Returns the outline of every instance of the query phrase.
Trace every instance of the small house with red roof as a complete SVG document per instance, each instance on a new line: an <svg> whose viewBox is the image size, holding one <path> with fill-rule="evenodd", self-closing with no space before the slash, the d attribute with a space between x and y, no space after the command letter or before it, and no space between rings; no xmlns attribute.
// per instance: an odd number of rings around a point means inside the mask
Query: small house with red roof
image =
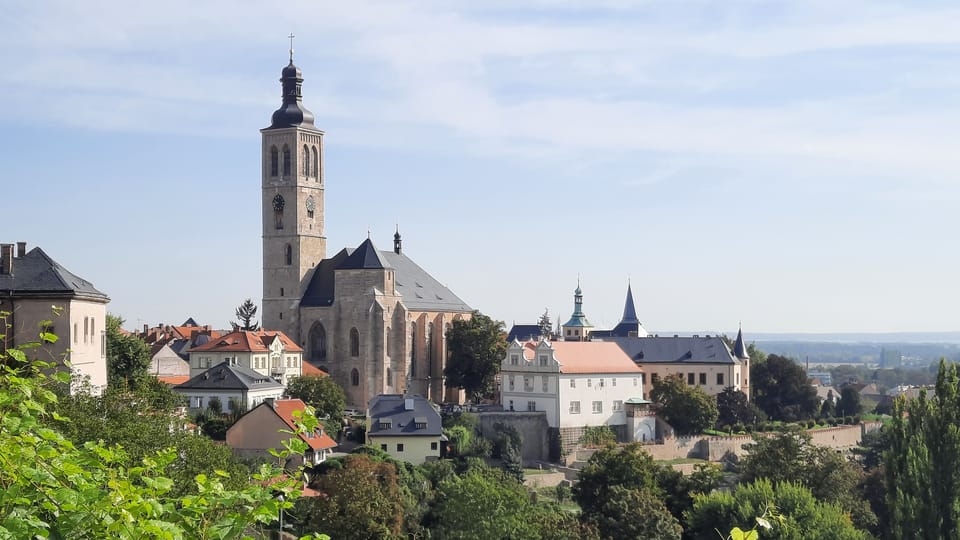
<svg viewBox="0 0 960 540"><path fill-rule="evenodd" d="M544 412L549 428L559 430L561 437L576 440L586 427L607 425L616 432L621 440L636 441L653 440L655 431L654 418L648 414L642 369L615 343L596 341L550 341L546 340L522 342L514 340L509 346L501 366L501 403L505 411Z"/></svg>
<svg viewBox="0 0 960 540"><path fill-rule="evenodd" d="M249 331L237 330L211 340L204 344L195 346L189 350L191 376L195 376L212 367L223 362L241 366L272 378L285 386L291 377L302 376L302 365L303 349L283 332L267 330Z"/></svg>
<svg viewBox="0 0 960 540"><path fill-rule="evenodd" d="M226 436L226 443L236 454L246 457L263 457L273 459L268 450L283 448L283 442L294 436L287 432L296 430L296 412L303 413L305 405L301 399L268 399L242 416L235 424L228 429ZM297 467L302 464L316 465L324 461L338 444L324 431L321 424L315 432L296 435L308 445L308 449L304 455L288 461L284 466L289 467Z"/></svg>

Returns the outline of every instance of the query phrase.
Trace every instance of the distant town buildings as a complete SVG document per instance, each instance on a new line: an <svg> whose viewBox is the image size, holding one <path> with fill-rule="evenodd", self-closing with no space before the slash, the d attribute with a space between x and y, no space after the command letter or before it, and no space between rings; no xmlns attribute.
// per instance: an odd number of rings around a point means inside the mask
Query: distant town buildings
<svg viewBox="0 0 960 540"><path fill-rule="evenodd" d="M58 335L58 341L30 351L32 355L45 355L44 360L61 363L68 362L75 383L88 383L92 392L99 393L107 385L106 340L106 305L110 300L108 296L98 290L89 282L67 270L38 247L28 250L25 242L17 242L15 252L13 244L0 244L0 311L8 314L0 320L0 350L37 341L42 321L49 321L41 330Z"/></svg>

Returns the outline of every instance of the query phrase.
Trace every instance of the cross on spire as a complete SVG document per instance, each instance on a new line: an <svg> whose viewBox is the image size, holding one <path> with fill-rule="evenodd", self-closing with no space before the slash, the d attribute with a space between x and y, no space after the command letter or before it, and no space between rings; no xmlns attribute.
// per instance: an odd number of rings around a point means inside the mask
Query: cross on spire
<svg viewBox="0 0 960 540"><path fill-rule="evenodd" d="M290 40L290 47L289 51L290 59L291 64L293 61L293 55L294 51L293 46L293 40L296 36L292 33L291 33L287 36Z"/></svg>

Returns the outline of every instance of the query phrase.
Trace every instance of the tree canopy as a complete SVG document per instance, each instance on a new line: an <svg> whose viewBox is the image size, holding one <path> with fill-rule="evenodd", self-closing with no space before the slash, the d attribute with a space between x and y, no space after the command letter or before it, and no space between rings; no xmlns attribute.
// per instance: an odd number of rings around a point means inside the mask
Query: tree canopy
<svg viewBox="0 0 960 540"><path fill-rule="evenodd" d="M650 399L662 405L656 414L672 426L678 434L696 434L713 427L718 417L717 400L698 387L686 385L680 375L661 378L655 383L650 393Z"/></svg>
<svg viewBox="0 0 960 540"><path fill-rule="evenodd" d="M810 383L804 368L791 359L771 353L764 361L751 363L750 376L752 396L755 404L772 419L786 421L802 420L814 417L819 410L819 401L815 390Z"/></svg>
<svg viewBox="0 0 960 540"><path fill-rule="evenodd" d="M330 377L321 375L315 376L308 375L290 379L287 384L286 393L288 397L299 399L315 409L316 415L323 420L328 431L334 434L339 433L342 426L344 409L346 402L345 395L342 388Z"/></svg>
<svg viewBox="0 0 960 540"><path fill-rule="evenodd" d="M446 335L449 358L444 373L447 386L463 389L474 399L492 395L494 388L494 381L506 351L506 346L503 322L494 320L476 310L469 319L454 320Z"/></svg>
<svg viewBox="0 0 960 540"><path fill-rule="evenodd" d="M132 384L147 374L151 360L149 348L141 339L134 335L122 332L121 328L124 321L119 315L106 314L105 330L108 376L108 384L112 386L120 384Z"/></svg>
<svg viewBox="0 0 960 540"><path fill-rule="evenodd" d="M241 305L236 308L235 314L237 321L232 323L235 329L246 331L255 331L259 330L259 324L255 319L258 308L249 297Z"/></svg>
<svg viewBox="0 0 960 540"><path fill-rule="evenodd" d="M853 416L861 413L863 408L859 392L851 385L847 385L842 388L840 398L836 405L836 416Z"/></svg>
<svg viewBox="0 0 960 540"><path fill-rule="evenodd" d="M754 404L750 403L745 393L732 387L726 387L716 397L717 402L718 416L717 422L718 426L733 426L737 424L752 424L758 421L765 420L766 416L763 412L758 409Z"/></svg>

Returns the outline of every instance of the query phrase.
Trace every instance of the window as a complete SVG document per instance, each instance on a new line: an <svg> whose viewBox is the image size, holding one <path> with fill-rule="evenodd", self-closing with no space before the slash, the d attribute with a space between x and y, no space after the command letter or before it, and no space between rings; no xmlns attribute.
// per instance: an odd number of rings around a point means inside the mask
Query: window
<svg viewBox="0 0 960 540"><path fill-rule="evenodd" d="M78 331L78 323L75 322L73 326L73 341L75 345L76 343L77 345L79 336Z"/></svg>
<svg viewBox="0 0 960 540"><path fill-rule="evenodd" d="M659 379L659 375L657 373L653 373L652 375L651 373L651 383L654 385L656 385Z"/></svg>
<svg viewBox="0 0 960 540"><path fill-rule="evenodd" d="M543 378L542 376L542 391L546 393L547 392L549 391L549 377L544 376Z"/></svg>
<svg viewBox="0 0 960 540"><path fill-rule="evenodd" d="M436 442L431 442L431 450L437 450L438 448L438 443Z"/></svg>
<svg viewBox="0 0 960 540"><path fill-rule="evenodd" d="M89 319L88 317L84 317L84 343L88 343L89 323Z"/></svg>
<svg viewBox="0 0 960 540"><path fill-rule="evenodd" d="M532 377L527 377L526 375L523 379L524 385L524 391L528 392L532 392L533 390L533 384Z"/></svg>
<svg viewBox="0 0 960 540"><path fill-rule="evenodd" d="M580 414L580 402L578 401L572 401L570 402L569 413L572 414Z"/></svg>
<svg viewBox="0 0 960 540"><path fill-rule="evenodd" d="M736 374L736 384L739 385L740 383L740 374L738 371ZM717 375L722 377L722 374L719 374ZM723 383L719 383L717 384L721 384Z"/></svg>
<svg viewBox="0 0 960 540"><path fill-rule="evenodd" d="M621 400L615 400L614 402L613 400L612 410L616 412L624 410L623 409L623 401Z"/></svg>
<svg viewBox="0 0 960 540"><path fill-rule="evenodd" d="M574 379L570 379L570 388L576 388L576 380Z"/></svg>
<svg viewBox="0 0 960 540"><path fill-rule="evenodd" d="M310 331L310 358L317 360L327 360L327 332L319 322L314 324Z"/></svg>
<svg viewBox="0 0 960 540"><path fill-rule="evenodd" d="M587 381L587 388L592 387L592 380L588 378Z"/></svg>
<svg viewBox="0 0 960 540"><path fill-rule="evenodd" d="M514 404L513 400L509 400L509 409L510 411L514 411Z"/></svg>
<svg viewBox="0 0 960 540"><path fill-rule="evenodd" d="M318 170L319 172L319 163L317 147L313 145L312 150L313 165L312 174L313 177L319 177Z"/></svg>
<svg viewBox="0 0 960 540"><path fill-rule="evenodd" d="M359 341L359 331L355 328L350 329L350 355L353 357L358 357L360 348Z"/></svg>
<svg viewBox="0 0 960 540"><path fill-rule="evenodd" d="M571 330L567 329L566 331L566 335L569 336L571 336Z"/></svg>
<svg viewBox="0 0 960 540"><path fill-rule="evenodd" d="M699 376L699 384L702 385L706 385L707 383L707 374L705 373L700 373Z"/></svg>
<svg viewBox="0 0 960 540"><path fill-rule="evenodd" d="M352 386L359 386L359 374L358 370L355 367L351 372L351 382Z"/></svg>
<svg viewBox="0 0 960 540"><path fill-rule="evenodd" d="M536 407L536 402L534 401L528 401L527 404L527 411L530 412L534 412L537 410Z"/></svg>
<svg viewBox="0 0 960 540"><path fill-rule="evenodd" d="M611 381L611 385L614 387L618 386L617 385L617 380L616 378L612 378Z"/></svg>
<svg viewBox="0 0 960 540"><path fill-rule="evenodd" d="M311 168L310 165L310 151L307 145L303 145L303 165L302 167L303 173L302 173L305 177L310 175Z"/></svg>
<svg viewBox="0 0 960 540"><path fill-rule="evenodd" d="M403 452L404 450L404 444L402 443L397 443L396 446L396 451L399 452Z"/></svg>
<svg viewBox="0 0 960 540"><path fill-rule="evenodd" d="M415 378L417 373L416 368L416 324L411 322L410 343L410 376Z"/></svg>
<svg viewBox="0 0 960 540"><path fill-rule="evenodd" d="M278 150L276 146L272 146L270 150L270 176L274 177L278 176L279 164L278 154Z"/></svg>
<svg viewBox="0 0 960 540"><path fill-rule="evenodd" d="M387 367L386 372L387 385L389 386L393 386L393 378L392 369L389 367Z"/></svg>
<svg viewBox="0 0 960 540"><path fill-rule="evenodd" d="M386 452L387 450L387 444L381 444L380 447L382 451Z"/></svg>
<svg viewBox="0 0 960 540"><path fill-rule="evenodd" d="M292 246L288 243L285 247L285 264L288 266L292 265Z"/></svg>
<svg viewBox="0 0 960 540"><path fill-rule="evenodd" d="M687 376L687 384L690 385L694 385L695 381L695 374L693 373L688 373Z"/></svg>
<svg viewBox="0 0 960 540"><path fill-rule="evenodd" d="M193 404L193 408L202 408L203 406L203 397L200 396L196 396L192 398Z"/></svg>
<svg viewBox="0 0 960 540"><path fill-rule="evenodd" d="M722 373L717 373L716 375L717 385L723 385L724 383L724 374Z"/></svg>
<svg viewBox="0 0 960 540"><path fill-rule="evenodd" d="M514 375L509 375L508 378L508 382L509 390L513 391L515 388L515 380Z"/></svg>
<svg viewBox="0 0 960 540"><path fill-rule="evenodd" d="M388 326L385 331L385 352L388 357L392 355L391 336L392 336L391 332L391 328Z"/></svg>
<svg viewBox="0 0 960 540"><path fill-rule="evenodd" d="M602 388L605 386L605 381L602 377L599 381L599 387Z"/></svg>
<svg viewBox="0 0 960 540"><path fill-rule="evenodd" d="M602 401L593 401L592 404L592 412L595 414L599 414L603 412Z"/></svg>
<svg viewBox="0 0 960 540"><path fill-rule="evenodd" d="M101 356L104 357L106 356L106 340L105 331L101 331Z"/></svg>
<svg viewBox="0 0 960 540"><path fill-rule="evenodd" d="M548 356L546 355L540 355L539 358L539 365L542 366L547 366Z"/></svg>
<svg viewBox="0 0 960 540"><path fill-rule="evenodd" d="M285 292L283 287L281 287L280 290L280 296L283 297L285 296L284 292Z"/></svg>
<svg viewBox="0 0 960 540"><path fill-rule="evenodd" d="M283 176L289 176L291 173L291 156L289 148L285 145L283 148Z"/></svg>
<svg viewBox="0 0 960 540"><path fill-rule="evenodd" d="M510 359L510 364L515 366L518 365L519 357L519 355L515 354L511 354Z"/></svg>

